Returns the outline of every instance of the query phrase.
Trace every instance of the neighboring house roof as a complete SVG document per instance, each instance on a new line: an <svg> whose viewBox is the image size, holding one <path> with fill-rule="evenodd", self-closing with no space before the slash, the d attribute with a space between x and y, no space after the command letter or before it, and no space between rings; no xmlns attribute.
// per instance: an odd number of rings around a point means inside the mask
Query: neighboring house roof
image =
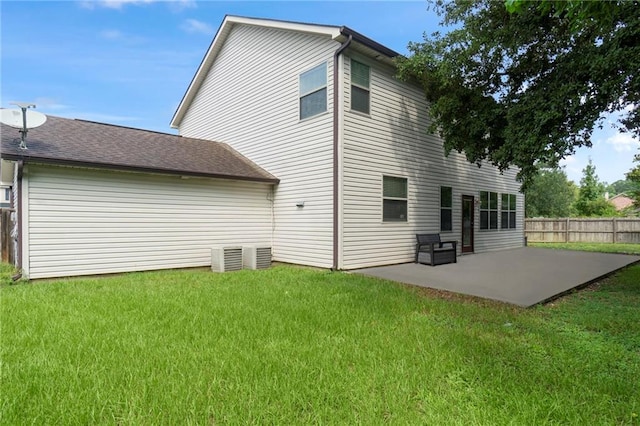
<svg viewBox="0 0 640 426"><path fill-rule="evenodd" d="M217 56L234 26L239 25L250 25L277 29L294 31L328 37L340 43L345 42L350 35L352 39L352 48L368 56L373 57L378 60L393 65L392 59L400 55L398 53L345 26L335 26L314 24L268 19L253 18L227 15L224 19L178 107L171 121L171 127L177 128L180 124L189 107Z"/></svg>
<svg viewBox="0 0 640 426"><path fill-rule="evenodd" d="M633 204L633 199L632 199L624 194L619 194L609 199L609 203L610 201L615 207L617 211L619 211L632 206Z"/></svg>
<svg viewBox="0 0 640 426"><path fill-rule="evenodd" d="M171 174L278 183L278 179L258 166L226 144L217 142L113 125L81 120L48 116L46 123L41 126L28 131L26 142L28 149L20 149L20 136L17 129L1 124L1 158L7 160L22 160L26 162L81 166Z"/></svg>

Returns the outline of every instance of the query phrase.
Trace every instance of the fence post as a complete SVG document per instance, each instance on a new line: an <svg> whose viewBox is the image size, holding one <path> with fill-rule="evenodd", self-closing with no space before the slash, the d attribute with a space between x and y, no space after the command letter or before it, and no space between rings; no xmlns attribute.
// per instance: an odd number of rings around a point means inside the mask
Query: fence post
<svg viewBox="0 0 640 426"><path fill-rule="evenodd" d="M617 243L617 218L612 218L613 224L613 242L614 244Z"/></svg>
<svg viewBox="0 0 640 426"><path fill-rule="evenodd" d="M566 222L565 237L565 242L568 243L569 241L569 232L570 222L570 218L566 218Z"/></svg>

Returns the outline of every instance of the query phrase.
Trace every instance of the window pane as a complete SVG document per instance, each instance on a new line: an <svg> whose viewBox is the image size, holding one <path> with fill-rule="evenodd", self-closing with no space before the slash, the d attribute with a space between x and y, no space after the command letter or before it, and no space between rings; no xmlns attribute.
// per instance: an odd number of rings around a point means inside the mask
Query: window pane
<svg viewBox="0 0 640 426"><path fill-rule="evenodd" d="M488 227L489 223L488 216L488 211L481 211L480 214L480 229L489 229Z"/></svg>
<svg viewBox="0 0 640 426"><path fill-rule="evenodd" d="M383 196L386 197L403 198L407 198L407 178L399 178L395 177L383 176Z"/></svg>
<svg viewBox="0 0 640 426"><path fill-rule="evenodd" d="M498 227L498 212L496 211L491 211L489 212L490 218L490 229L497 229Z"/></svg>
<svg viewBox="0 0 640 426"><path fill-rule="evenodd" d="M509 194L501 194L501 208L503 211L509 209Z"/></svg>
<svg viewBox="0 0 640 426"><path fill-rule="evenodd" d="M498 194L493 192L491 192L489 193L490 199L490 204L489 208L493 210L497 210L498 208Z"/></svg>
<svg viewBox="0 0 640 426"><path fill-rule="evenodd" d="M504 211L502 212L501 213L501 228L504 229L508 228L509 226L509 213Z"/></svg>
<svg viewBox="0 0 640 426"><path fill-rule="evenodd" d="M353 86L352 85L351 98L351 109L357 111L369 114L370 111L369 106L369 92L366 90Z"/></svg>
<svg viewBox="0 0 640 426"><path fill-rule="evenodd" d="M441 209L441 219L440 230L443 231L451 231L452 229L452 210L450 209Z"/></svg>
<svg viewBox="0 0 640 426"><path fill-rule="evenodd" d="M300 118L302 119L327 111L327 103L326 88L313 93L312 93L300 98Z"/></svg>
<svg viewBox="0 0 640 426"><path fill-rule="evenodd" d="M516 209L516 196L515 194L511 194L510 197L510 201L509 205L510 210L515 211Z"/></svg>
<svg viewBox="0 0 640 426"><path fill-rule="evenodd" d="M351 75L352 83L361 86L365 88L370 88L370 83L369 79L370 77L369 66L363 64L352 59L351 64Z"/></svg>
<svg viewBox="0 0 640 426"><path fill-rule="evenodd" d="M445 187L443 186L439 189L441 189L441 207L452 207L452 188L450 187Z"/></svg>
<svg viewBox="0 0 640 426"><path fill-rule="evenodd" d="M321 65L301 74L300 77L300 94L301 96L317 90L321 88L326 87L327 83L327 76L326 63L321 64Z"/></svg>
<svg viewBox="0 0 640 426"><path fill-rule="evenodd" d="M407 201L403 200L394 200L385 199L383 202L383 221L407 221Z"/></svg>
<svg viewBox="0 0 640 426"><path fill-rule="evenodd" d="M510 220L509 221L509 228L516 228L516 213L514 212L510 212L512 213L509 213Z"/></svg>
<svg viewBox="0 0 640 426"><path fill-rule="evenodd" d="M484 191L481 191L480 194L481 205L480 206L481 209L488 209L489 205L488 198L488 192Z"/></svg>

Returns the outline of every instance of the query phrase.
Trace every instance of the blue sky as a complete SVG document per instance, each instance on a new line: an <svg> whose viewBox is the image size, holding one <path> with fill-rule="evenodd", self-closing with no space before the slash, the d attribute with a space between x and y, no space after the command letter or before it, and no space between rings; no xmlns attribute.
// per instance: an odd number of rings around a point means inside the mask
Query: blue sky
<svg viewBox="0 0 640 426"><path fill-rule="evenodd" d="M9 108L12 101L27 101L35 103L39 112L65 117L85 119L173 133L169 126L172 116L225 14L269 18L335 25L345 25L400 53L406 53L408 41L421 41L423 32L429 33L438 29L438 17L427 9L426 1L266 2L183 1L132 0L48 1L2 1L0 5L1 26L0 89L0 107ZM632 167L632 159L640 145L627 134L620 134L606 124L604 129L594 133L594 148L580 150L563 162L569 178L578 182L590 156L601 180L611 183L619 179Z"/></svg>

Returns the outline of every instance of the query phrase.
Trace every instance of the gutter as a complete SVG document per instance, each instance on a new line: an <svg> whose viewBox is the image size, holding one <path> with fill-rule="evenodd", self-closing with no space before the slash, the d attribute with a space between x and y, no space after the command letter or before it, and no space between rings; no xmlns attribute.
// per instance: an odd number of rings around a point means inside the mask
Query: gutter
<svg viewBox="0 0 640 426"><path fill-rule="evenodd" d="M22 277L23 251L22 243L23 241L23 230L22 228L23 224L22 213L23 209L22 200L22 184L24 161L20 159L17 163L17 199L16 210L17 232L17 243L16 266L19 272L19 273L11 278L15 281Z"/></svg>
<svg viewBox="0 0 640 426"><path fill-rule="evenodd" d="M353 34L348 34L348 39L335 51L333 59L333 259L332 270L338 270L339 240L339 116L338 111L340 106L339 101L339 69L338 58L342 53L351 43L353 38Z"/></svg>
<svg viewBox="0 0 640 426"><path fill-rule="evenodd" d="M18 154L2 154L2 159L24 162L52 165L78 167L84 167L108 170L126 171L167 175L187 176L231 180L248 181L275 184L279 183L280 179L276 178L244 176L240 176L224 174L198 172L170 169L166 169L155 167L134 166L111 163L102 163L85 161L60 159L44 157L17 155Z"/></svg>

